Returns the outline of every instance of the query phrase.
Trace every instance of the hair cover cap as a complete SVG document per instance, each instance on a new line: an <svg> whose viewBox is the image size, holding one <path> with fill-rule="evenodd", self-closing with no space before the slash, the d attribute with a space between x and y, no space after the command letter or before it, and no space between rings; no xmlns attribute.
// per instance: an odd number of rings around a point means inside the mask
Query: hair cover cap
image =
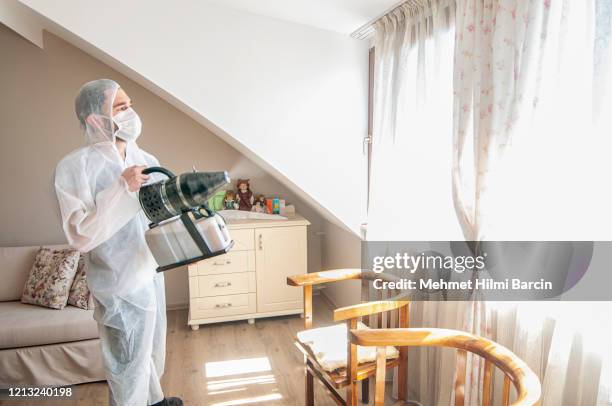
<svg viewBox="0 0 612 406"><path fill-rule="evenodd" d="M81 87L78 94L75 99L75 110L77 117L85 131L87 144L94 144L102 142L114 142L114 128L112 118L112 106L119 86L115 81L108 79L98 79L87 83Z"/></svg>

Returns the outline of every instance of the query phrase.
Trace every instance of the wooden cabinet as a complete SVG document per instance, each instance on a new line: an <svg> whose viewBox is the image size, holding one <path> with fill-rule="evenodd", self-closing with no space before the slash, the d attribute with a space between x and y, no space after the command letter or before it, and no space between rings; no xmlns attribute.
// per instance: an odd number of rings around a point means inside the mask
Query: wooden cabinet
<svg viewBox="0 0 612 406"><path fill-rule="evenodd" d="M195 331L201 324L244 319L254 322L254 318L303 313L302 289L297 289L287 286L286 277L307 272L307 246L306 233L309 222L301 216L297 215L289 220L256 220L227 222L234 245L231 251L226 254L198 262L188 267L190 304L188 323Z"/></svg>

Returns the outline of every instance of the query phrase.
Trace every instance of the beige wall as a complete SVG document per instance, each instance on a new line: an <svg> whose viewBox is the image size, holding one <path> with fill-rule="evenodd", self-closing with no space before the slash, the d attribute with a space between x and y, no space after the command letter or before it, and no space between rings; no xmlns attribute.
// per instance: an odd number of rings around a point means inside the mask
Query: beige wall
<svg viewBox="0 0 612 406"><path fill-rule="evenodd" d="M322 269L326 270L346 268L361 268L361 239L342 228L330 222L326 221L323 226L324 235L321 243L323 255L322 258ZM328 299L337 307L347 306L358 303L360 300L361 285L359 281L350 280L334 283L326 284L323 292Z"/></svg>
<svg viewBox="0 0 612 406"><path fill-rule="evenodd" d="M144 149L157 156L161 163L177 173L190 170L194 164L200 170L228 169L232 178L250 177L254 193L278 194L295 204L298 211L311 221L308 242L310 271L319 270L321 265L321 245L317 233L324 223L316 212L297 198L278 182L234 149L180 111L104 64L49 33L44 35L45 49L40 49L0 24L0 87L2 94L0 101L0 182L3 190L0 208L0 246L13 246L60 243L65 241L59 222L59 214L52 183L55 165L68 152L82 145L83 140L73 109L74 97L80 86L87 81L103 77L114 79L123 87L133 100L135 108L143 120L143 132L138 144ZM186 304L188 300L187 279L185 269L169 271L166 275L168 305L174 307Z"/></svg>

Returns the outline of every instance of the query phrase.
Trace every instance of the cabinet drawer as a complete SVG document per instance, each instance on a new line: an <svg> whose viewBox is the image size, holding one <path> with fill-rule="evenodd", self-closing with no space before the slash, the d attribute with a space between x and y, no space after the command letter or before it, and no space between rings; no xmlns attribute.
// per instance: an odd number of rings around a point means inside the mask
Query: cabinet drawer
<svg viewBox="0 0 612 406"><path fill-rule="evenodd" d="M233 251L233 250L225 254L200 261L194 266L189 266L189 276L234 273L250 272L255 271L255 255L254 251Z"/></svg>
<svg viewBox="0 0 612 406"><path fill-rule="evenodd" d="M239 251L254 250L255 246L254 239L254 229L242 229L232 230L230 227L229 232L230 236L234 242L234 246L233 246L231 251Z"/></svg>
<svg viewBox="0 0 612 406"><path fill-rule="evenodd" d="M230 295L191 299L190 304L190 315L191 319L200 319L252 313L256 312L256 293L249 293L247 294Z"/></svg>
<svg viewBox="0 0 612 406"><path fill-rule="evenodd" d="M242 294L256 291L256 283L255 272L248 272L244 273L236 273L196 276L189 277L189 285L190 297L194 298L199 297L204 297L226 295Z"/></svg>

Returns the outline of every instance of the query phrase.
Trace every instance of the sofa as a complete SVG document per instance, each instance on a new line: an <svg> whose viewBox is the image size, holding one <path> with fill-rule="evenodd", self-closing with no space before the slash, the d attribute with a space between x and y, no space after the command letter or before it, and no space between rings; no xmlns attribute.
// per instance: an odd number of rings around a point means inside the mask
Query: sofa
<svg viewBox="0 0 612 406"><path fill-rule="evenodd" d="M32 266L39 246L27 247L0 247L0 342L0 388L4 389L10 386L21 385L39 386L44 385L69 385L104 380L105 377L99 344L97 325L93 318L93 310L85 310L68 305L63 310L58 310L21 303L20 299L27 277ZM66 246L48 246L52 248L62 248Z"/></svg>

